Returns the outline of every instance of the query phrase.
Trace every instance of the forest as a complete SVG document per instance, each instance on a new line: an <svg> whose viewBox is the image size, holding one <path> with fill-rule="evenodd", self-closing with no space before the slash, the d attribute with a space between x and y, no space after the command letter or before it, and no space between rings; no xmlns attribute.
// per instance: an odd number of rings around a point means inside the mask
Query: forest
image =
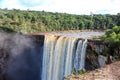
<svg viewBox="0 0 120 80"><path fill-rule="evenodd" d="M83 15L79 15L63 13L57 13L41 11L22 10L16 9L9 10L7 9L0 9L0 31L3 32L17 32L25 34L28 33L40 32L47 31L53 31L70 30L82 30L86 29L95 30L102 30L111 29L115 26L120 26L120 13L119 13L116 15L105 14L103 15L99 14Z"/></svg>
<svg viewBox="0 0 120 80"><path fill-rule="evenodd" d="M106 43L109 48L109 52L107 53L112 54L112 57L113 55L116 60L120 60L120 26L114 26L111 30L107 31L106 34L100 37L103 41L104 41L105 45Z"/></svg>

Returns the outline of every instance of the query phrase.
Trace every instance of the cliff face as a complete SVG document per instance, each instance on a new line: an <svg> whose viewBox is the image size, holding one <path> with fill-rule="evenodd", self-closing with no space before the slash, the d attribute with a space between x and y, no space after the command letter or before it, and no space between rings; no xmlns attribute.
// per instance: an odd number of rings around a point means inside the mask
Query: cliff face
<svg viewBox="0 0 120 80"><path fill-rule="evenodd" d="M27 36L11 34L11 35L6 34L2 34L1 37L5 35L8 35L1 39L0 40L0 80L39 80L37 79L41 77L40 76L42 71L42 65L43 51L44 39L44 35L25 35ZM104 43L103 45L102 41L96 40L88 40L88 44L87 51L85 67L86 70L93 70L100 67L100 63L98 59L100 54L101 56L102 54L102 58L104 57L105 64L107 63L111 63L111 61L109 61L109 58L106 58L110 56L108 53L108 48ZM19 73L17 73L19 70L23 72ZM24 77L24 79L21 78ZM32 77L27 77L30 76ZM22 70L21 68L22 66ZM15 75L17 76L14 76Z"/></svg>
<svg viewBox="0 0 120 80"><path fill-rule="evenodd" d="M109 54L109 49L107 45L102 42L104 41L98 40L89 40L88 47L87 48L86 63L86 67L84 67L88 70L94 70L94 69L102 67L106 65L107 64L109 64L113 62L112 56L113 55Z"/></svg>
<svg viewBox="0 0 120 80"><path fill-rule="evenodd" d="M9 55L7 51L2 48L0 48L0 80L4 80L5 76L6 69L8 65L9 57Z"/></svg>

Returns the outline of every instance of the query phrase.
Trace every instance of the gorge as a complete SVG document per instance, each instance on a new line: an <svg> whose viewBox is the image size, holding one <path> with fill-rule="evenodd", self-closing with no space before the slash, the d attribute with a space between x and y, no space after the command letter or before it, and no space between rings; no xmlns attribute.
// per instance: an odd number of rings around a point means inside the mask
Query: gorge
<svg viewBox="0 0 120 80"><path fill-rule="evenodd" d="M77 72L82 69L87 69L86 66L86 64L88 68L89 66L88 62L86 62L86 55L88 54L87 50L89 45L92 41L90 38L90 37L103 35L105 33L103 32L93 32L93 36L92 34L91 36L92 32L86 33L88 34L87 37L83 37L85 32L81 32L82 34L79 33L75 34L74 33L65 35L64 33L60 34L57 33L57 35L53 33L52 34L48 34L42 35L41 34L25 35L25 36L17 34L7 34L1 33L0 37L1 36L6 36L0 39L0 48L2 52L0 52L1 55L2 53L6 54L5 58L2 60L4 60L6 64L1 64L6 66L4 70L1 66L1 70L3 70L3 73L0 74L6 78L4 79L6 80L63 80L65 76L66 77L72 74L73 70L77 70L75 71ZM0 63L2 61L1 59ZM1 80L5 80L3 79L1 79Z"/></svg>

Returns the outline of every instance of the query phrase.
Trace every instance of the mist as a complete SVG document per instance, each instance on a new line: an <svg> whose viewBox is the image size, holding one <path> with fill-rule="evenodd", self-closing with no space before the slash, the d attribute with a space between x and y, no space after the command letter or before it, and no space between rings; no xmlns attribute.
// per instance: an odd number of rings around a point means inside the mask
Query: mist
<svg viewBox="0 0 120 80"><path fill-rule="evenodd" d="M0 59L0 63L4 63L2 64L1 64L0 68L2 71L0 76L4 76L5 78L5 80L40 80L41 70L42 62L41 64L42 56L42 46L37 43L30 38L30 37L18 34L14 34L0 33L0 55L2 58Z"/></svg>

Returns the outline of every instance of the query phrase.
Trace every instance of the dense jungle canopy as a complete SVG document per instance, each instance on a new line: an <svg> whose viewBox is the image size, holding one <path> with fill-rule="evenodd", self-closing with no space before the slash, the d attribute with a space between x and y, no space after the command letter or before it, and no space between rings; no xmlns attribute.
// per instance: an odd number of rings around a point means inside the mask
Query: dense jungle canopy
<svg viewBox="0 0 120 80"><path fill-rule="evenodd" d="M45 31L53 31L70 30L82 30L86 29L99 30L111 29L114 26L120 26L120 13L119 13L116 15L105 14L105 15L98 14L84 15L78 15L63 13L56 13L41 11L22 10L15 9L11 10L5 9L0 9L0 31L10 32L14 32L29 33Z"/></svg>

